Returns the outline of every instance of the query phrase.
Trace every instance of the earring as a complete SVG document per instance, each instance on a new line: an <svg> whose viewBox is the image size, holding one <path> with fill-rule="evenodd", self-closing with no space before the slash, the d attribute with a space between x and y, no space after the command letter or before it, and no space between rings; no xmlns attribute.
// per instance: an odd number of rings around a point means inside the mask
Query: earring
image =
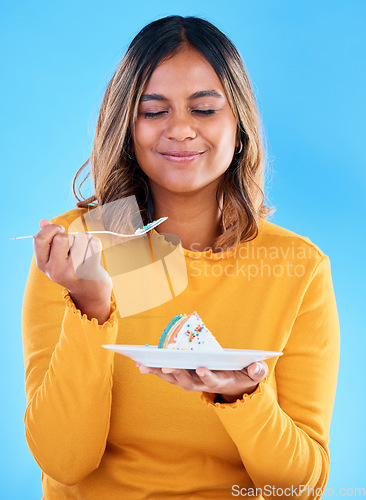
<svg viewBox="0 0 366 500"><path fill-rule="evenodd" d="M243 146L242 141L240 141L240 147L238 151L237 150L236 154L240 154L242 152Z"/></svg>

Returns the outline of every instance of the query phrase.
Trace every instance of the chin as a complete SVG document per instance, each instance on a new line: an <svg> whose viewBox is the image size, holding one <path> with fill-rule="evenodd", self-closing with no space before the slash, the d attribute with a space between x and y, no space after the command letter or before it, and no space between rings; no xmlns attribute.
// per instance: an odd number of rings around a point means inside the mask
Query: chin
<svg viewBox="0 0 366 500"><path fill-rule="evenodd" d="M187 194L196 192L203 188L205 186L193 185L170 185L168 186L163 186L164 190L177 194Z"/></svg>
<svg viewBox="0 0 366 500"><path fill-rule="evenodd" d="M199 175L183 175L182 172L178 175L165 175L165 177L163 172L161 176L162 177L153 179L150 176L150 182L153 189L155 188L156 192L160 191L162 193L167 192L177 194L194 194L210 187L212 189L217 187L220 181L221 177L211 179L207 176ZM190 174L187 171L186 174Z"/></svg>
<svg viewBox="0 0 366 500"><path fill-rule="evenodd" d="M202 183L199 179L186 176L182 175L178 175L170 176L168 175L163 178L152 181L158 189L174 193L187 193L196 191L204 187L206 183Z"/></svg>

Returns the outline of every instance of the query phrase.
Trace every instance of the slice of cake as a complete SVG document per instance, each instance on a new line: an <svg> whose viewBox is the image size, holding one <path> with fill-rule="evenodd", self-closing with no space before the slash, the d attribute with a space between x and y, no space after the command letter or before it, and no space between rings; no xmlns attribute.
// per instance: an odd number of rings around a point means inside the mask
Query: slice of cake
<svg viewBox="0 0 366 500"><path fill-rule="evenodd" d="M159 340L158 348L185 350L189 350L222 351L223 349L212 334L205 325L203 321L195 311L191 314L181 314L173 318L165 329Z"/></svg>

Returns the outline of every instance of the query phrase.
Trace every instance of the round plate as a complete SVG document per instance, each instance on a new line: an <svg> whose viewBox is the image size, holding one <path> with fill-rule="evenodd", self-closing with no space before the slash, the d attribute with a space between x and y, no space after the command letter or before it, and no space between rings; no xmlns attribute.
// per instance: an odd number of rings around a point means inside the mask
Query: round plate
<svg viewBox="0 0 366 500"><path fill-rule="evenodd" d="M119 345L104 345L103 347L124 355L148 367L170 368L183 369L196 369L200 367L204 367L211 370L240 370L254 362L282 355L280 352L257 350L233 349L223 349L223 351L174 350L160 349L156 346L134 345Z"/></svg>

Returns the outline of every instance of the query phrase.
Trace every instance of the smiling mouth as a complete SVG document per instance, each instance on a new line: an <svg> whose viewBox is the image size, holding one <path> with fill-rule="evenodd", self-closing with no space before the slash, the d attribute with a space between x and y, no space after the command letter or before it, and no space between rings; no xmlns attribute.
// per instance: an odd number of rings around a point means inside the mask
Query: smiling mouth
<svg viewBox="0 0 366 500"><path fill-rule="evenodd" d="M159 152L160 155L165 159L169 161L177 163L188 162L192 161L199 158L205 152L187 151L175 151L173 152Z"/></svg>

